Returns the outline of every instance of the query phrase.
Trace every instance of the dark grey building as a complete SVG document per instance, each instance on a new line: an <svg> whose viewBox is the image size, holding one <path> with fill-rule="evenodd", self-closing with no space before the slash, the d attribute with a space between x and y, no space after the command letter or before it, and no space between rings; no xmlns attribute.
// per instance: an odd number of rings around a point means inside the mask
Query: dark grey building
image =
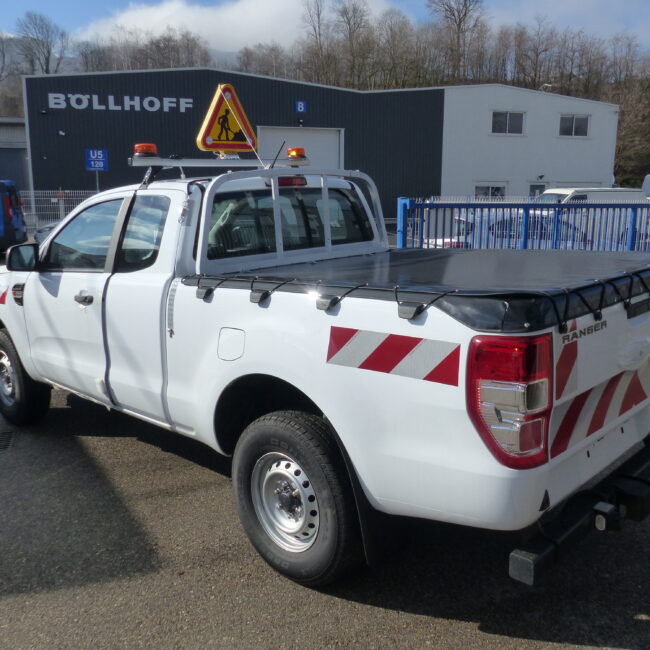
<svg viewBox="0 0 650 650"><path fill-rule="evenodd" d="M287 146L306 146L312 164L360 169L373 177L379 187L386 216L394 216L397 195L440 194L444 89L400 91L363 92L209 69L183 69L150 71L37 76L25 77L25 104L34 189L94 189L98 178L101 189L140 180L143 171L127 166L135 142L156 142L161 155L177 154L187 157L208 157L212 154L198 151L195 140L218 83L232 83L252 124L257 130L261 156L272 157L284 139ZM86 149L102 149L108 151L108 171L86 172Z"/></svg>
<svg viewBox="0 0 650 650"><path fill-rule="evenodd" d="M0 117L0 179L13 180L20 189L26 189L28 185L27 144L25 130L25 122L22 118L10 117Z"/></svg>

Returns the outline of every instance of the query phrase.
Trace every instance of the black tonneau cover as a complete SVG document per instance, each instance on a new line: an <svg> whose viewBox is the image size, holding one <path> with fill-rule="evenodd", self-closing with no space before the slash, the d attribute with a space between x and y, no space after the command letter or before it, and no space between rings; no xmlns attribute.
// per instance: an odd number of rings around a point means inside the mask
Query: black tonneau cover
<svg viewBox="0 0 650 650"><path fill-rule="evenodd" d="M329 304L331 309L346 296L392 300L398 303L400 316L417 319L429 307L434 306L476 330L514 332L533 331L557 325L564 331L568 320L590 312L596 320L601 318L600 312L605 306L624 301L630 317L650 308L650 253L626 253L574 251L468 250L450 249L422 250L410 249L267 268L249 272L215 277L195 276L184 279L184 283L208 289L249 285L253 296L266 298L274 291L300 292L317 289L320 294L332 299ZM319 301L320 308L327 308L327 301Z"/></svg>

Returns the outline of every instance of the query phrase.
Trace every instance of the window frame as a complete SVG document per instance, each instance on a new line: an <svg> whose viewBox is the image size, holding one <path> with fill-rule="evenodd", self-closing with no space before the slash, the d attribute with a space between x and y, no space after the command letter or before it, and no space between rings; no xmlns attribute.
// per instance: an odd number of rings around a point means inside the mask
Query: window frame
<svg viewBox="0 0 650 650"><path fill-rule="evenodd" d="M580 138L587 138L589 137L591 117L589 114L563 113L560 114L559 133L558 137L567 138L571 138L575 137ZM587 123L586 133L584 135L575 133L576 127L576 118L582 118L586 119ZM562 120L565 118L571 118L572 122L571 134L566 133L562 133Z"/></svg>
<svg viewBox="0 0 650 650"><path fill-rule="evenodd" d="M484 199L488 199L492 200L496 199L505 200L507 189L507 184L487 183L480 184L474 184L474 198L479 200ZM477 189L480 187L485 188L489 188L489 193L486 195L477 195ZM493 193L494 189L499 189L503 190L503 195L500 196Z"/></svg>
<svg viewBox="0 0 650 650"><path fill-rule="evenodd" d="M492 119L491 134L500 136L504 135L523 136L525 132L525 111L503 110L492 110ZM494 122L495 114L505 114L506 120L505 131L494 131ZM510 115L521 115L521 131L510 131Z"/></svg>
<svg viewBox="0 0 650 650"><path fill-rule="evenodd" d="M39 257L39 272L58 273L110 273L113 268L117 249L117 245L124 221L129 211L134 195L134 191L127 194L123 194L104 196L101 200L90 203L83 203L65 219L42 251ZM82 214L95 207L113 201L121 201L114 223L103 268L91 268L67 269L48 266L47 261L52 246L60 235Z"/></svg>
<svg viewBox="0 0 650 650"><path fill-rule="evenodd" d="M291 176L295 173L282 168L273 168L248 172L234 172L215 178L209 185L203 197L202 215L208 214L218 191L228 192L240 189L236 183L245 179L247 189L253 189L255 179L271 187L276 241L276 252L214 259L207 259L208 234L209 230L207 219L203 219L200 228L196 264L197 273L211 275L304 262L343 257L352 255L383 251L387 248L387 236L383 222L379 195L373 182L367 175L357 171L343 170L339 173L328 170L301 170L300 175L319 178L325 209L323 216L323 224L325 235L324 245L319 247L285 250L282 237L282 224L280 210L278 177ZM371 240L332 245L329 198L329 177L341 180L354 193L369 221L373 236ZM305 187L319 187L311 183ZM373 204L370 210L369 200Z"/></svg>
<svg viewBox="0 0 650 650"><path fill-rule="evenodd" d="M158 259L160 251L162 239L164 235L166 222L172 207L172 199L168 194L154 191L145 192L137 191L132 196L128 206L128 209L122 220L122 226L118 234L118 239L116 244L114 262L111 268L113 273L132 273L144 270L155 265ZM122 262L120 256L131 220L136 205L139 198L145 199L152 198L160 198L166 200L168 204L166 213L160 224L160 228L157 235L157 245L152 254L152 258L147 264L134 268L120 268Z"/></svg>

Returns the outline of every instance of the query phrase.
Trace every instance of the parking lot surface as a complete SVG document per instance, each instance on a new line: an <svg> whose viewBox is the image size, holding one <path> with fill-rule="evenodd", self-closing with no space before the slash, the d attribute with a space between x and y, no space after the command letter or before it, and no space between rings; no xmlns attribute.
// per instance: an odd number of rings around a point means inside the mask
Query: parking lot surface
<svg viewBox="0 0 650 650"><path fill-rule="evenodd" d="M507 578L507 560L512 540L507 536L422 522L395 521L393 531L398 543L381 564L349 576L348 580L319 591L301 587L274 573L250 546L236 517L229 476L230 462L205 447L61 392L54 391L53 408L40 426L21 430L0 422L0 648L406 648L533 648L570 647L650 648L650 522L626 525L621 533L592 534L538 587L530 589Z"/></svg>

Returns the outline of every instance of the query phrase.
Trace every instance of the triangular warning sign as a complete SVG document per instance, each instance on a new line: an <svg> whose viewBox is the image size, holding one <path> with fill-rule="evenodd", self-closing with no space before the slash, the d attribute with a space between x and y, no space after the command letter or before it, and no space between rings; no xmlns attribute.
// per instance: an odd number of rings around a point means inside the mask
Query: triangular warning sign
<svg viewBox="0 0 650 650"><path fill-rule="evenodd" d="M227 153L234 153L255 150L257 146L256 136L241 105L233 87L229 84L220 84L217 89L196 139L197 147L205 151L217 151Z"/></svg>

